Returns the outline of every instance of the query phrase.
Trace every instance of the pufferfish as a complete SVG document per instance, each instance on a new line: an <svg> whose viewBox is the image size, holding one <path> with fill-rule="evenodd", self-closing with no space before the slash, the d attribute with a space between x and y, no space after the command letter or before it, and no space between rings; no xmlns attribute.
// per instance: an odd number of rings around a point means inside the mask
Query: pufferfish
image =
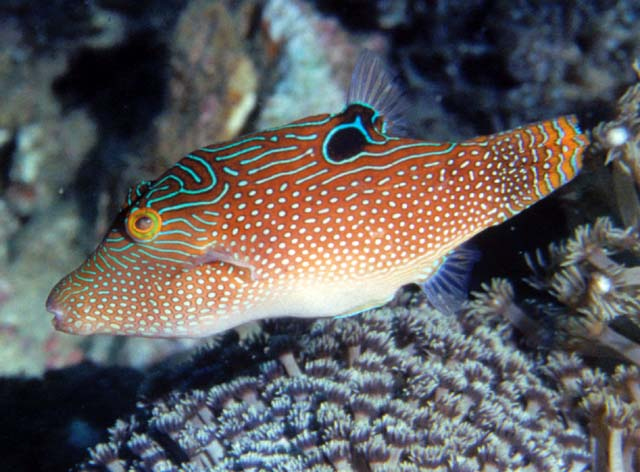
<svg viewBox="0 0 640 472"><path fill-rule="evenodd" d="M573 116L566 116L463 142L430 142L407 138L402 94L393 76L373 53L364 52L355 67L345 109L338 113L313 116L285 125L191 151L154 181L143 181L129 191L125 205L93 254L52 289L46 304L57 330L78 334L104 333L158 337L200 337L226 330L250 321L283 316L304 317L346 316L388 303L403 284L436 282L453 250L480 231L509 219L573 178L582 166L582 154L588 142Z"/></svg>

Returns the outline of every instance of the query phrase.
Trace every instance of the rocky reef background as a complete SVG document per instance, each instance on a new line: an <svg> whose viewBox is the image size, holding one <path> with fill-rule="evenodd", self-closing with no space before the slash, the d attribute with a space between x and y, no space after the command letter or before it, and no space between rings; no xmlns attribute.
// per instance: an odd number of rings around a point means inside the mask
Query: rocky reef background
<svg viewBox="0 0 640 472"><path fill-rule="evenodd" d="M586 158L585 171L570 185L502 226L488 230L473 241L483 256L473 272L474 299L457 320L427 322L412 312L424 335L445 325L472 344L478 329L492 347L502 343L544 386L556 413L568 417L576 433L568 439L577 452L565 461L589 468L589 454L610 469L631 459L617 455L617 446L638 456L638 379L630 364L637 363L639 260L637 229L621 230L640 221L637 189L640 164L637 75L632 65L640 55L640 7L633 1L596 0L587 2L508 1L156 0L36 1L6 0L0 6L0 329L1 409L6 414L0 466L7 470L63 470L88 458L87 446L130 442L132 434L143 435L164 407L197 400L197 392L234 381L227 364L216 367L217 355L230 360L235 340L225 337L211 354L188 361L197 342L100 337L80 338L53 332L43 304L51 286L84 258L100 239L130 185L154 175L192 148L312 114L340 110L358 52L364 47L379 52L398 73L414 106L409 113L415 136L433 140L462 139L572 112L597 142ZM341 458L358 470L390 459L402 464L423 438L387 432L412 422L397 410L388 422L379 411L370 413L370 433L347 459L339 441L322 448L325 470L338 470ZM446 451L442 463L422 455L425 470L473 470L489 456L463 454L468 462L450 462L458 445ZM273 332L289 335L329 329L342 334L341 321L312 323L293 322ZM279 350L252 358L268 341L249 343L243 358L259 363L278 362ZM318 428L314 446L324 437L354 442L347 429L329 434ZM301 464L313 440L301 437L296 445L306 452L287 459ZM439 414L453 414L438 408L433 391L418 400ZM150 444L138 442L123 460L137 460ZM389 318L399 319L404 305L421 302L409 294ZM302 390L288 407L306 411ZM547 470L527 450L530 470ZM119 417L126 433L106 433ZM382 350L377 363L397 372ZM262 395L274 377L250 388ZM344 379L352 365L331 365ZM375 333L377 314L361 321ZM474 393L458 385L457 402ZM242 456L231 442L216 448ZM316 352L295 360L305 369ZM272 411L277 394L260 398ZM467 428L496 428L475 423L466 417ZM597 451L589 451L587 437L596 438ZM175 465L186 457L173 455L166 460ZM433 344L423 346L421 356L436 349ZM232 408L223 401L216 413ZM93 458L107 460L94 449Z"/></svg>

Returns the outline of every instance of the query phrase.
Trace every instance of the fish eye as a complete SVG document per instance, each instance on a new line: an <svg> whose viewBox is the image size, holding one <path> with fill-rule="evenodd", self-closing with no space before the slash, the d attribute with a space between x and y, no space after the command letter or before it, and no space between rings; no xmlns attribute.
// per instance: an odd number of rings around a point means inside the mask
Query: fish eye
<svg viewBox="0 0 640 472"><path fill-rule="evenodd" d="M132 211L127 218L126 227L127 234L136 242L147 242L153 240L159 232L162 226L162 218L158 212L151 208L143 207Z"/></svg>
<svg viewBox="0 0 640 472"><path fill-rule="evenodd" d="M324 146L326 157L330 162L340 162L350 158L356 155L362 151L367 143L367 139L359 127L355 126L345 126L330 135Z"/></svg>

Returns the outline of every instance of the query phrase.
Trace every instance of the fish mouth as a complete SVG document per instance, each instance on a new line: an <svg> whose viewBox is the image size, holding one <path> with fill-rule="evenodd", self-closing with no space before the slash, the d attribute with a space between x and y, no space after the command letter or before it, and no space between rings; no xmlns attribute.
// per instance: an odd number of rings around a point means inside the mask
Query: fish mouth
<svg viewBox="0 0 640 472"><path fill-rule="evenodd" d="M51 293L48 297L46 301L46 310L54 315L52 320L52 324L56 330L62 331L66 331L63 322L64 318L64 314L62 309L59 305L53 293Z"/></svg>

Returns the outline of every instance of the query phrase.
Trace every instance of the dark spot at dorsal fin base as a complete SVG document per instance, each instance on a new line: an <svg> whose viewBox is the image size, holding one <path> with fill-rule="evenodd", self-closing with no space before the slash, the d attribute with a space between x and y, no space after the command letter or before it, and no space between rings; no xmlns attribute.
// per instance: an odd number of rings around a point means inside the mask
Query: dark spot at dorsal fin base
<svg viewBox="0 0 640 472"><path fill-rule="evenodd" d="M382 120L374 109L367 104L355 103L347 106L344 111L337 116L337 123L328 133L323 144L324 157L331 163L338 164L356 158L365 148L369 144L381 144L387 142L381 129L383 125Z"/></svg>
<svg viewBox="0 0 640 472"><path fill-rule="evenodd" d="M367 142L365 136L357 128L349 127L340 130L333 134L331 138L327 143L326 151L329 158L336 163L350 158L356 155L362 151Z"/></svg>
<svg viewBox="0 0 640 472"><path fill-rule="evenodd" d="M360 55L356 64L347 96L347 104L360 103L369 105L383 116L386 124L387 132L395 136L406 136L408 132L408 125L404 115L409 106L402 88L397 77L386 68L381 58L371 51L364 50Z"/></svg>

